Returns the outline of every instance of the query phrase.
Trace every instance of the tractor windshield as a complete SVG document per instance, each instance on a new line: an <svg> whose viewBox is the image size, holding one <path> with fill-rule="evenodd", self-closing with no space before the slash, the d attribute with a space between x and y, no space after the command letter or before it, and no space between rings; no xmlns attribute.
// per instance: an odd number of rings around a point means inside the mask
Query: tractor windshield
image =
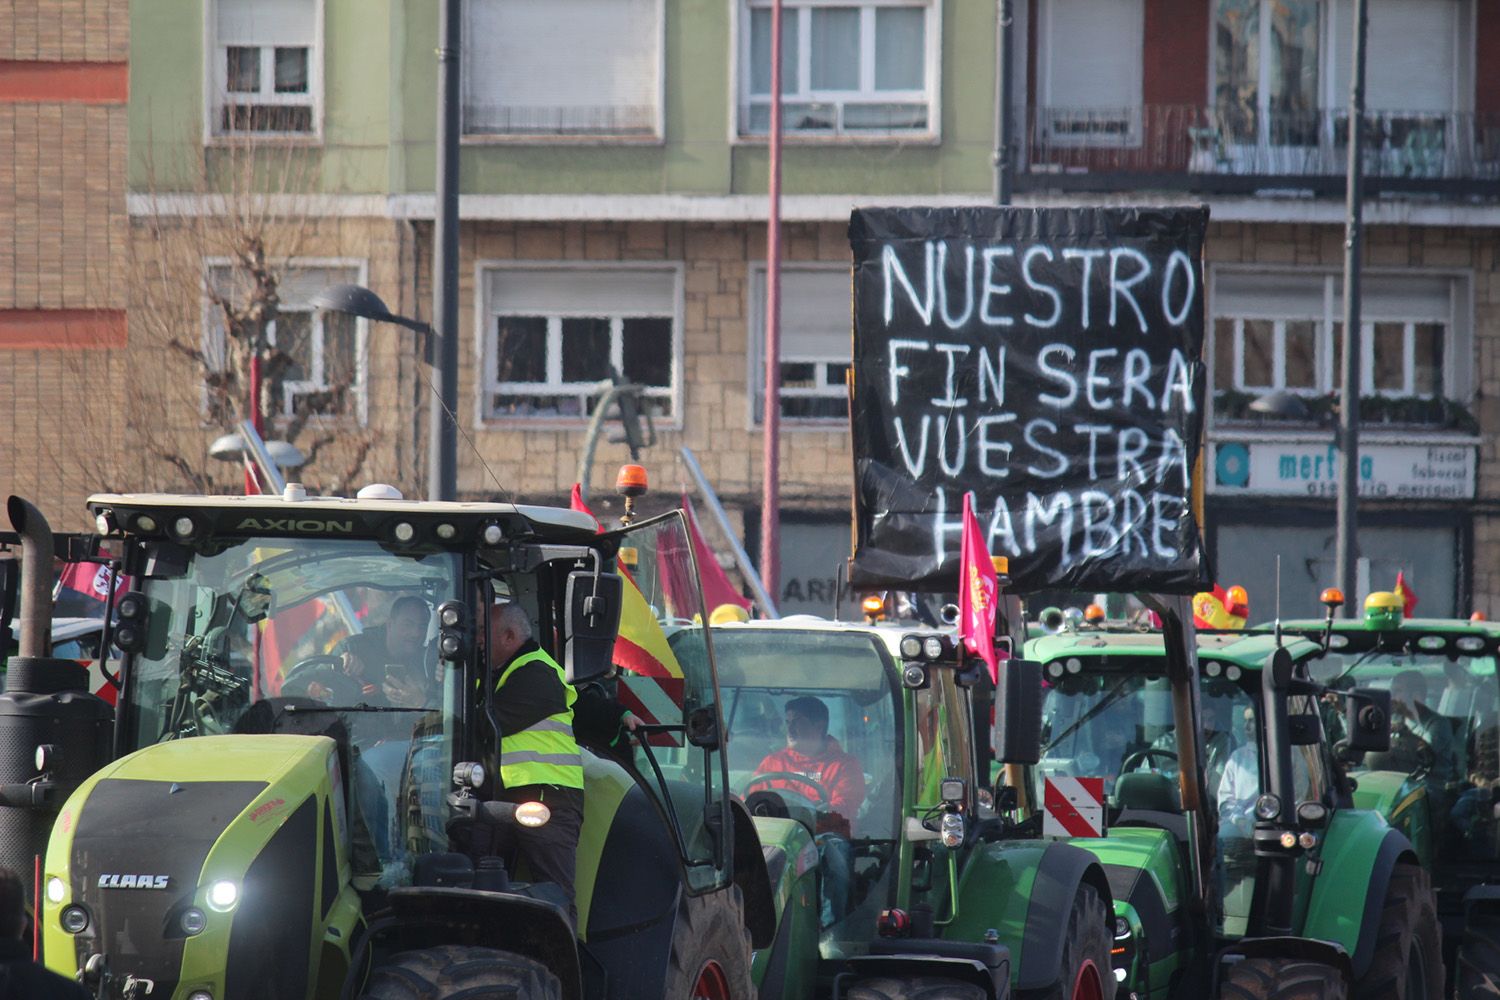
<svg viewBox="0 0 1500 1000"><path fill-rule="evenodd" d="M755 815L788 817L802 821L818 840L825 878L824 929L838 940L870 940L880 911L891 905L901 797L902 734L894 669L877 638L867 633L746 626L713 629L727 734L731 785Z"/></svg>
<svg viewBox="0 0 1500 1000"><path fill-rule="evenodd" d="M1500 782L1500 692L1493 655L1451 655L1445 651L1423 651L1423 639L1415 639L1402 650L1333 650L1312 662L1313 677L1340 689L1356 687L1390 690L1392 697L1392 742L1389 752L1368 755L1352 769L1404 773L1411 784L1425 787L1435 861L1443 863L1493 863L1500 855L1500 828L1492 808ZM1332 730L1341 721L1331 716L1328 724ZM1432 641L1460 648L1435 636ZM1403 817L1391 816L1399 824Z"/></svg>
<svg viewBox="0 0 1500 1000"><path fill-rule="evenodd" d="M140 586L149 599L145 647L132 660L120 720L125 750L198 735L295 732L331 735L348 749L355 800L355 862L366 871L400 881L413 852L446 849L442 812L459 708L457 676L443 671L435 654L435 607L460 595L460 558L456 553L396 554L374 541L268 538L233 541L175 559L161 559Z"/></svg>

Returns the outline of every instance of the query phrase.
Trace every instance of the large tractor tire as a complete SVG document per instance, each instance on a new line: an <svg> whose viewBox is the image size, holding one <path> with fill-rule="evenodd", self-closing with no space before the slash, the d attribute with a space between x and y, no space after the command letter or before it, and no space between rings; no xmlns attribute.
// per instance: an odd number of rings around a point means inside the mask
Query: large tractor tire
<svg viewBox="0 0 1500 1000"><path fill-rule="evenodd" d="M1113 918L1093 885L1082 883L1077 890L1069 917L1063 948L1060 977L1057 983L1049 989L1024 994L1026 1000L1106 1000L1114 994L1115 988L1111 959Z"/></svg>
<svg viewBox="0 0 1500 1000"><path fill-rule="evenodd" d="M663 995L666 1000L754 1000L756 993L751 974L752 947L744 910L743 894L737 885L700 896L685 898L675 924Z"/></svg>
<svg viewBox="0 0 1500 1000"><path fill-rule="evenodd" d="M399 953L373 970L361 1000L525 1000L561 1000L562 990L558 978L540 963L515 954L486 948L459 946L442 946Z"/></svg>
<svg viewBox="0 0 1500 1000"><path fill-rule="evenodd" d="M1457 955L1456 986L1456 1000L1495 1000L1500 997L1500 920L1477 918L1469 921L1464 930L1464 936Z"/></svg>
<svg viewBox="0 0 1500 1000"><path fill-rule="evenodd" d="M1348 993L1342 974L1333 966L1311 961L1253 958L1239 961L1226 969L1219 985L1218 1000L1346 1000Z"/></svg>
<svg viewBox="0 0 1500 1000"><path fill-rule="evenodd" d="M1366 973L1355 985L1355 995L1374 1000L1442 1000L1444 984L1444 969L1435 901L1428 873L1417 865L1397 864L1391 875L1376 935L1373 958Z"/></svg>
<svg viewBox="0 0 1500 1000"><path fill-rule="evenodd" d="M940 977L914 976L906 978L883 977L860 980L851 985L842 995L850 1000L985 1000L987 995L984 989L975 984Z"/></svg>

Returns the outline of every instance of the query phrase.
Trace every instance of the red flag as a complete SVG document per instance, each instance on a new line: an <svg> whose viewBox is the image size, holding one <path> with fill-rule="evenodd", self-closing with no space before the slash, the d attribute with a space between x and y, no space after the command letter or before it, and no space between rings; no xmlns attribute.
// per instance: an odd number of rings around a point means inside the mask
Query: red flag
<svg viewBox="0 0 1500 1000"><path fill-rule="evenodd" d="M1403 571L1398 570L1394 591L1403 601L1403 613L1405 617L1410 617L1419 600L1415 592L1405 580Z"/></svg>
<svg viewBox="0 0 1500 1000"><path fill-rule="evenodd" d="M586 505L581 494L581 487L579 483L575 483L572 488L570 498L570 508L588 515L595 520L597 529L601 534L604 530L598 519Z"/></svg>
<svg viewBox="0 0 1500 1000"><path fill-rule="evenodd" d="M965 647L988 665L993 680L998 681L998 657L994 642L994 635L998 587L996 571L973 509L973 493L965 495L963 516L959 595L959 635Z"/></svg>
<svg viewBox="0 0 1500 1000"><path fill-rule="evenodd" d="M688 495L684 492L682 496L682 503L686 516L698 567L705 608L715 610L726 604L733 604L748 610L752 602L737 590L722 569L712 549L706 541L700 530Z"/></svg>

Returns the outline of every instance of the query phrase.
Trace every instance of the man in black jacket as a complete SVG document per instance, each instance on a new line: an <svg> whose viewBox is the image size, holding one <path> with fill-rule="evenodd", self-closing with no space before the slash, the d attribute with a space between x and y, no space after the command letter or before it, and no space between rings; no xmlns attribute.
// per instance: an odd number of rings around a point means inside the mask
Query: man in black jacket
<svg viewBox="0 0 1500 1000"><path fill-rule="evenodd" d="M23 884L20 878L8 869L0 868L0 1000L89 1000L90 995L83 986L45 969L31 960L32 953Z"/></svg>

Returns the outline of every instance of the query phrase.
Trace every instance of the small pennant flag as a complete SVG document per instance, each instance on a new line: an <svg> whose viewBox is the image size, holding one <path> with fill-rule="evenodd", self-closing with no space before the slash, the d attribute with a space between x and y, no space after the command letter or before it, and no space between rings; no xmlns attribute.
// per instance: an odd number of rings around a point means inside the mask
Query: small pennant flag
<svg viewBox="0 0 1500 1000"><path fill-rule="evenodd" d="M1418 603L1419 599L1411 585L1405 581L1403 571L1398 570L1394 591L1403 600L1403 613L1404 617L1410 617Z"/></svg>

